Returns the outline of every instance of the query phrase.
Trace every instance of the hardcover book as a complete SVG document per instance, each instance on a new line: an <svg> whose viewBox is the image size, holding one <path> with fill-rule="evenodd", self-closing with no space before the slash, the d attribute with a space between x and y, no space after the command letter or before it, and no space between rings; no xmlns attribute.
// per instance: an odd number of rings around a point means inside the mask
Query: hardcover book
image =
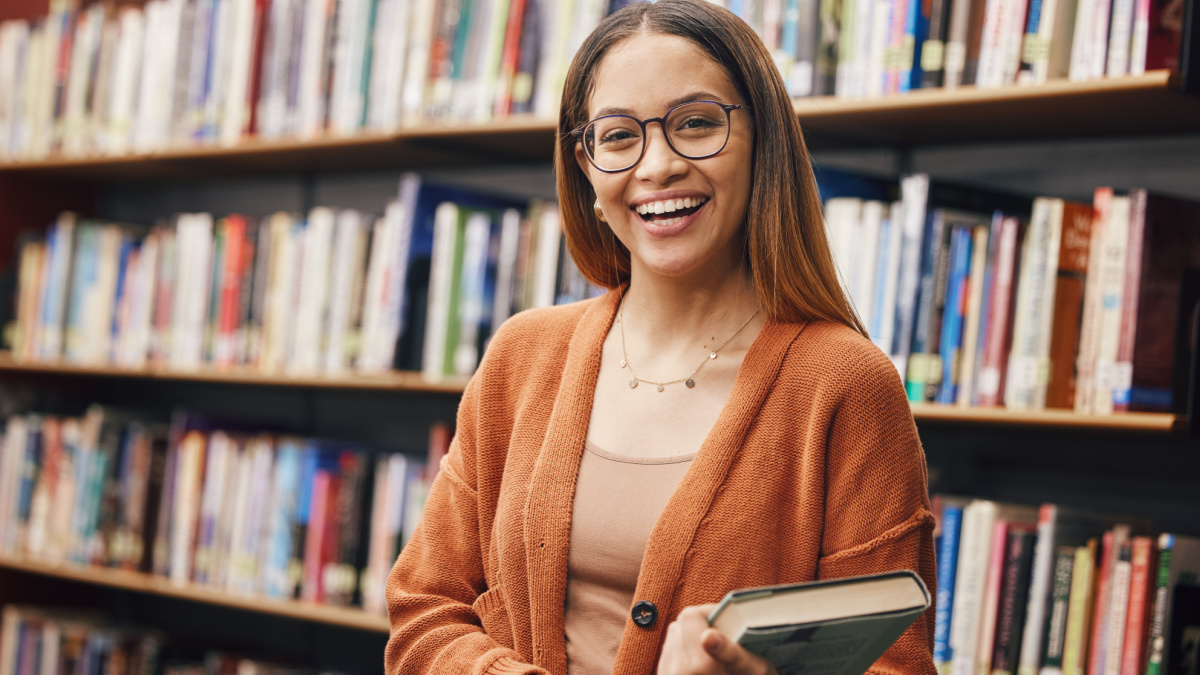
<svg viewBox="0 0 1200 675"><path fill-rule="evenodd" d="M918 575L912 571L903 570L881 574L733 591L727 594L708 619L710 624L748 650L766 658L784 675L803 672L807 675L857 675L866 671L931 604L931 595Z"/></svg>

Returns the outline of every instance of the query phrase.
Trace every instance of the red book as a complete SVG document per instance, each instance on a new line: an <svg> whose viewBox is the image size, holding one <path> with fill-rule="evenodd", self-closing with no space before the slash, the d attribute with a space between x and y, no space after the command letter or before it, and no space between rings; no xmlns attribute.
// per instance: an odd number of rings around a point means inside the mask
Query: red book
<svg viewBox="0 0 1200 675"><path fill-rule="evenodd" d="M321 595L322 557L326 530L327 507L330 478L329 471L319 470L314 474L305 543L301 599L310 602L317 602Z"/></svg>
<svg viewBox="0 0 1200 675"><path fill-rule="evenodd" d="M1064 203L1064 209L1052 323L1050 354L1050 377L1047 387L1046 408L1073 409L1076 383L1075 367L1078 355L1080 332L1083 312L1084 290L1090 250L1091 230L1094 216L1092 205L1070 201Z"/></svg>
<svg viewBox="0 0 1200 675"><path fill-rule="evenodd" d="M995 633L1000 604L1000 600L1006 564L1009 522L1002 520L996 520L993 529L993 538L985 585L985 593L979 633L980 639L977 654L979 661L979 672L992 672L991 663L993 652Z"/></svg>
<svg viewBox="0 0 1200 675"><path fill-rule="evenodd" d="M497 84L497 94L493 111L494 117L503 117L509 115L512 99L512 84L517 70L524 14L525 0L510 0L505 37L500 64L500 72Z"/></svg>
<svg viewBox="0 0 1200 675"><path fill-rule="evenodd" d="M271 0L256 0L254 14L254 41L251 52L252 64L251 81L248 104L250 112L246 130L247 135L258 134L257 103L260 97L264 48L266 40L266 31L268 23L267 14Z"/></svg>
<svg viewBox="0 0 1200 675"><path fill-rule="evenodd" d="M241 215L232 215L221 221L224 232L223 263L218 315L218 322L215 339L214 364L217 368L226 368L232 365L234 360L240 304L240 293L242 280L243 248L245 239L246 221Z"/></svg>
<svg viewBox="0 0 1200 675"><path fill-rule="evenodd" d="M1151 592L1151 566L1154 543L1150 537L1139 536L1133 539L1132 552L1131 582L1121 669L1121 675L1141 675L1146 653L1146 642Z"/></svg>
<svg viewBox="0 0 1200 675"><path fill-rule="evenodd" d="M987 326L982 366L980 370L979 395L978 406L1000 406L1003 401L1004 381L1011 334L1011 309L1016 287L1014 276L1018 251L1019 219L1010 216L1003 218L994 260L989 262L993 269L993 279L990 298L988 303Z"/></svg>
<svg viewBox="0 0 1200 675"><path fill-rule="evenodd" d="M1089 675L1103 675L1105 667L1106 641L1108 630L1108 622L1110 607L1113 567L1119 550L1129 537L1129 527L1125 525L1118 525L1103 535L1100 569L1092 619L1092 634L1089 647L1088 670Z"/></svg>
<svg viewBox="0 0 1200 675"><path fill-rule="evenodd" d="M322 538L320 561L321 578L315 602L329 603L332 596L336 596L336 581L334 577L341 555L341 546L339 514L339 494L341 487L341 476L340 472L328 474L324 507L324 530Z"/></svg>

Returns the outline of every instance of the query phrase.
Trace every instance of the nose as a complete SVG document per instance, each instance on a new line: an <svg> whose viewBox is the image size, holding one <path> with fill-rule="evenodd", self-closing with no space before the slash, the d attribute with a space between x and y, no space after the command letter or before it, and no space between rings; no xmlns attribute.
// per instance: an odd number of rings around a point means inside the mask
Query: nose
<svg viewBox="0 0 1200 675"><path fill-rule="evenodd" d="M635 176L640 180L646 180L658 184L664 184L686 172L688 166L687 161L673 150L668 143L662 125L659 123L646 126L646 147L642 158L635 168Z"/></svg>

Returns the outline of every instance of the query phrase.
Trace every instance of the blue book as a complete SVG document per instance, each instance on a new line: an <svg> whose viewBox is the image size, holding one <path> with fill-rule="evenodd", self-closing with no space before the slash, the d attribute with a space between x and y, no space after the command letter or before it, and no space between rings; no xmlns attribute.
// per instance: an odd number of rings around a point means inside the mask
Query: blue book
<svg viewBox="0 0 1200 675"><path fill-rule="evenodd" d="M289 596L298 598L302 584L306 534L311 509L312 487L318 464L318 449L314 443L308 443L300 450L299 467L299 484L297 494L297 505L291 525L291 534L290 538L291 547L286 590Z"/></svg>
<svg viewBox="0 0 1200 675"><path fill-rule="evenodd" d="M933 660L940 673L952 659L953 653L949 643L956 577L957 559L961 529L963 509L962 504L946 504L942 509L941 531L937 559L937 590Z"/></svg>
<svg viewBox="0 0 1200 675"><path fill-rule="evenodd" d="M934 318L937 270L942 252L942 245L945 227L945 215L941 208L927 214L923 233L916 302L914 308L913 330L905 385L909 400L913 402L924 402L929 369L928 364L933 339L931 335Z"/></svg>
<svg viewBox="0 0 1200 675"><path fill-rule="evenodd" d="M72 282L67 306L64 333L64 349L66 357L73 362L83 358L84 344L90 337L84 334L89 295L98 278L100 229L96 223L84 222L78 226L76 251L71 265L72 273Z"/></svg>
<svg viewBox="0 0 1200 675"><path fill-rule="evenodd" d="M961 346L965 310L966 290L972 250L972 230L970 224L958 224L953 227L949 264L949 273L939 353L942 365L942 374L941 385L935 398L937 403L952 404L956 401L959 368L958 363Z"/></svg>
<svg viewBox="0 0 1200 675"><path fill-rule="evenodd" d="M285 439L279 444L274 471L275 498L268 506L268 516L267 549L264 556L264 594L272 598L291 599L292 589L288 582L288 572L293 548L292 544L293 528L303 492L300 483L302 452L297 440Z"/></svg>
<svg viewBox="0 0 1200 675"><path fill-rule="evenodd" d="M899 92L905 92L922 87L923 71L921 64L921 57L923 44L928 36L929 24L929 12L931 8L929 3L910 0L908 7L908 14L906 22L905 47L902 51L904 61L901 65L899 80ZM912 45L911 53L906 45Z"/></svg>

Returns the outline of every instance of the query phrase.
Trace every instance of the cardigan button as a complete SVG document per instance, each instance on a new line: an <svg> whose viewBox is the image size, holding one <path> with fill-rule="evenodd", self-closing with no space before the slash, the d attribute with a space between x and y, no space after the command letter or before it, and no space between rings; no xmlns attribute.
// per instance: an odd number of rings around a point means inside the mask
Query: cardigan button
<svg viewBox="0 0 1200 675"><path fill-rule="evenodd" d="M632 608L631 616L634 623L641 627L646 628L651 626L656 622L658 614L656 606L652 603L648 601L639 601Z"/></svg>

